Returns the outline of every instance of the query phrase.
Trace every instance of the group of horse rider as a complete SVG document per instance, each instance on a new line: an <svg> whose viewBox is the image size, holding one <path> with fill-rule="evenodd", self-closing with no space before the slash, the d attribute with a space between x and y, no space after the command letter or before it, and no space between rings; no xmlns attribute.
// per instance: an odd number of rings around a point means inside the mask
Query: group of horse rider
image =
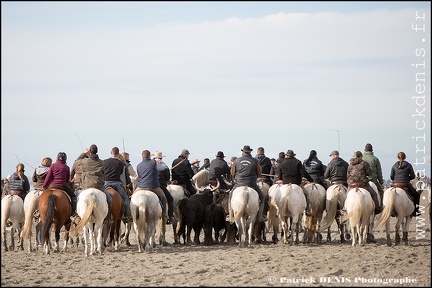
<svg viewBox="0 0 432 288"><path fill-rule="evenodd" d="M121 195L125 206L124 224L131 221L129 197L133 192L131 177L137 177L137 189L147 189L157 194L163 204L163 216L167 224L173 223L175 219L173 213L173 199L167 188L168 183L182 185L192 195L197 192L191 180L195 173L188 159L190 154L187 149L183 149L180 154L172 163L171 170L163 161L162 152L156 151L153 155L147 150L142 151L142 162L138 164L136 173L130 163L128 153L120 153L118 147L111 148L111 157L104 160L99 159L97 146L93 144L79 155L73 164L72 169L66 164L67 154L60 151L54 164L51 158L45 156L32 175L33 189L42 190L55 188L65 191L71 199L72 212L71 219L75 224L81 220L76 212L77 200L76 191L91 188L97 188L105 193L110 210L113 201L105 188L112 187ZM372 144L366 143L363 153L357 150L348 163L339 156L339 152L335 150L330 153L331 160L326 167L318 158L315 150L311 151L309 157L302 162L296 158L294 151L280 152L278 160L267 158L263 147L258 147L256 157L251 156L253 149L248 145L243 146L241 157L233 157L230 165L224 159L226 155L220 150L206 167L209 171L209 180L219 180L222 191L232 191L239 186L247 186L256 190L259 196L260 206L258 214L258 221L263 222L267 220L264 211L264 196L257 183L260 178L270 186L274 184L296 184L302 187L306 200L305 214L310 215L308 192L303 187L304 181L319 183L327 190L329 184L341 184L348 188L361 187L369 190L375 205L375 214L379 214L383 208L376 191L369 185L369 181L375 183L381 200L383 196L383 179L380 161L373 153ZM416 177L412 165L407 161L404 151L397 154L398 161L392 166L390 177L393 182L405 187L416 205L412 216L420 216L419 207L420 195L410 182ZM16 171L9 177L8 182L10 193L18 195L23 199L30 188L29 180L25 174L24 164L20 163L16 167ZM232 180L234 186L229 190L224 180ZM227 220L232 221L233 217L231 208ZM110 211L105 219L109 221ZM34 217L39 217L37 211Z"/></svg>

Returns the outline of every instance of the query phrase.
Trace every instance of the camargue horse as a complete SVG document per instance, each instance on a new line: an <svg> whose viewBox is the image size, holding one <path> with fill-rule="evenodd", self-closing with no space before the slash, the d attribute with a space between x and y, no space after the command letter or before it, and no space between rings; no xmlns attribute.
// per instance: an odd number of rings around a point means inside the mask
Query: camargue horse
<svg viewBox="0 0 432 288"><path fill-rule="evenodd" d="M132 218L133 218L133 225L135 230L138 247L138 251L142 252L143 245L146 252L151 252L155 244L156 225L159 225L160 230L162 227L162 207L156 194L152 191L139 189L134 191L132 196L130 205Z"/></svg>
<svg viewBox="0 0 432 288"><path fill-rule="evenodd" d="M259 209L259 199L258 192L252 188L245 186L238 186L232 193L231 202L231 207L234 217L234 221L238 229L239 243L239 247L244 247L246 243L246 237L248 240L248 245L250 246L252 241L252 237L253 229L257 216Z"/></svg>
<svg viewBox="0 0 432 288"><path fill-rule="evenodd" d="M343 216L343 218L348 217L351 229L352 239L352 245L353 247L357 245L362 246L366 243L370 223L374 215L375 206L369 191L363 188L356 187L351 189L347 192L347 197L345 203L345 207L347 211L347 215Z"/></svg>
<svg viewBox="0 0 432 288"><path fill-rule="evenodd" d="M65 191L58 189L48 189L43 191L39 198L39 206L41 226L41 243L45 253L50 254L51 243L50 240L50 232L52 224L55 230L55 241L54 252L59 252L59 247L60 231L63 226L65 227L64 245L62 251L66 251L69 238L69 232L71 224L70 215L71 217L71 202L69 197Z"/></svg>
<svg viewBox="0 0 432 288"><path fill-rule="evenodd" d="M31 240L33 223L34 213L39 207L39 198L43 191L44 190L31 190L26 196L24 200L24 208L25 220L23 230L23 239L29 241L28 252L32 252L32 242ZM40 232L40 224L36 225L36 243L38 243L38 232Z"/></svg>
<svg viewBox="0 0 432 288"><path fill-rule="evenodd" d="M75 226L75 233L79 233L84 227L85 256L92 255L94 252L100 255L102 254L102 236L103 222L108 212L108 205L105 194L101 190L94 188L89 188L82 191L78 196L77 209L77 214L81 217L81 221ZM90 241L90 249L88 244Z"/></svg>
<svg viewBox="0 0 432 288"><path fill-rule="evenodd" d="M326 214L320 223L318 231L322 232L327 228L327 242L331 242L331 235L330 228L335 219L336 220L338 228L340 235L340 242L343 243L346 241L345 238L349 241L350 236L347 232L346 225L340 218L341 214L340 213L344 206L347 194L347 189L344 185L340 184L332 184L326 191Z"/></svg>
<svg viewBox="0 0 432 288"><path fill-rule="evenodd" d="M24 215L23 202L22 198L17 195L7 195L2 199L1 204L1 230L3 241L3 246L5 251L7 251L11 248L13 251L15 247L15 240L14 235L16 231L18 235L20 240L20 249L24 251L23 245L23 241L21 233L21 224L25 221ZM12 222L12 226L10 231L11 239L11 247L7 247L7 240L6 242L7 232L6 228L8 219Z"/></svg>
<svg viewBox="0 0 432 288"><path fill-rule="evenodd" d="M302 216L306 206L306 200L302 188L295 184L276 185L278 186L272 185L269 192L270 210L270 218L272 219L274 236L272 237L273 243L277 243L278 237L279 223L281 223L283 234L283 242L284 244L288 243L288 231L290 226L291 228L292 243L299 244L299 228ZM288 225L288 219L291 218L291 226Z"/></svg>
<svg viewBox="0 0 432 288"><path fill-rule="evenodd" d="M310 208L311 216L305 216L305 228L304 241L309 243L313 241L318 244L322 238L321 234L317 230L319 224L322 219L324 211L326 207L326 189L322 185L315 183L307 183L304 187L307 192L308 192L309 196Z"/></svg>
<svg viewBox="0 0 432 288"><path fill-rule="evenodd" d="M414 210L414 206L413 201L409 198L407 193L404 189L397 187L391 187L384 191L383 202L383 206L384 208L379 217L378 222L375 227L378 230L382 229L385 224L386 228L387 240L387 245L390 246L392 245L390 234L390 216L397 217L397 222L395 226L395 243L399 244L401 239L399 234L400 226L402 223L403 237L404 244L408 245L408 237L409 225L412 219L411 215Z"/></svg>

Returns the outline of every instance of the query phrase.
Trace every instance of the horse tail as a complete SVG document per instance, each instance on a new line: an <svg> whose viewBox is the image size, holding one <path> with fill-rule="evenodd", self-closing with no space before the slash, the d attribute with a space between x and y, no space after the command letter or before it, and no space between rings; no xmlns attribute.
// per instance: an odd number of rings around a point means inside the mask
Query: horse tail
<svg viewBox="0 0 432 288"><path fill-rule="evenodd" d="M41 233L43 239L48 239L49 237L49 230L53 222L54 214L55 211L54 208L56 201L56 196L52 194L48 196L48 202L47 211L44 223L42 228ZM42 240L43 243L46 241Z"/></svg>
<svg viewBox="0 0 432 288"><path fill-rule="evenodd" d="M10 209L12 201L12 195L7 195L2 199L2 209L1 214L2 212L1 225L1 230L2 234L6 232L6 223L10 216ZM4 201L6 202L3 203L3 200Z"/></svg>
<svg viewBox="0 0 432 288"><path fill-rule="evenodd" d="M94 194L89 194L89 199L88 197L86 209L83 216L81 217L81 221L76 225L75 230L73 237L77 235L83 228L88 222L93 214L93 212L96 208L97 209L96 203L97 203L96 195Z"/></svg>
<svg viewBox="0 0 432 288"><path fill-rule="evenodd" d="M245 186L243 191L247 192L245 193L244 194L244 201L243 205L241 205L239 210L238 210L234 216L234 221L238 221L240 219L244 212L244 210L249 200L249 188Z"/></svg>
<svg viewBox="0 0 432 288"><path fill-rule="evenodd" d="M351 226L354 226L361 223L360 222L362 217L362 210L366 207L363 207L363 200L364 196L360 189L356 187L355 191L353 205L350 217L349 217Z"/></svg>
<svg viewBox="0 0 432 288"><path fill-rule="evenodd" d="M146 219L146 213L148 213L146 206L147 206L149 201L150 201L149 196L144 194L145 195L139 195L141 199L141 197L143 198L138 201L142 203L135 208L137 209L136 218L137 216L136 220L137 226L142 227L144 227Z"/></svg>
<svg viewBox="0 0 432 288"><path fill-rule="evenodd" d="M329 203L326 208L327 208L327 213L326 215L320 223L319 233L320 232L322 232L331 226L335 218L337 210L338 198L341 186L339 185L340 186L334 188L331 195L331 199L326 202Z"/></svg>
<svg viewBox="0 0 432 288"><path fill-rule="evenodd" d="M375 225L375 229L380 230L381 230L391 215L391 213L394 207L394 200L396 193L396 188L393 187L392 189L386 191L386 193L385 202L383 202L384 210L380 213L380 217L377 224Z"/></svg>

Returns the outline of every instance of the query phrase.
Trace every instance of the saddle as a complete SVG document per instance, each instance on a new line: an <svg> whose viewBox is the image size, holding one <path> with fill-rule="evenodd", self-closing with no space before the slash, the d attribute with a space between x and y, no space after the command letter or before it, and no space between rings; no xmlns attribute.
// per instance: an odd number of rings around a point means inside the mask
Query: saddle
<svg viewBox="0 0 432 288"><path fill-rule="evenodd" d="M366 188L366 184L360 182L358 183L353 183L349 184L349 189L360 188Z"/></svg>
<svg viewBox="0 0 432 288"><path fill-rule="evenodd" d="M49 190L53 191L55 190L59 190L63 192L67 197L70 203L72 203L72 201L70 197L66 191L64 191L62 187L51 187L46 190Z"/></svg>
<svg viewBox="0 0 432 288"><path fill-rule="evenodd" d="M409 199L414 202L414 200L410 193L409 194L409 190L407 186L403 183L392 183L391 186L393 188L398 188L403 189L406 193Z"/></svg>
<svg viewBox="0 0 432 288"><path fill-rule="evenodd" d="M403 183L393 183L392 182L391 187L398 188L400 188L406 191L408 190L408 186L407 188L406 185Z"/></svg>

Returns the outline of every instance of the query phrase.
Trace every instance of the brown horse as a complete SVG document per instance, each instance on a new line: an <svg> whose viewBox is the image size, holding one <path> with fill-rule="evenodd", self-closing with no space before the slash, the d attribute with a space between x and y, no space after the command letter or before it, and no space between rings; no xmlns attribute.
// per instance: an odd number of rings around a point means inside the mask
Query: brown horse
<svg viewBox="0 0 432 288"><path fill-rule="evenodd" d="M120 233L121 221L125 211L125 208L123 200L120 195L115 188L111 187L107 187L106 190L111 195L112 201L111 216L109 225L104 225L104 233L103 231L104 239L104 243L106 247L109 244L111 248L114 241L114 250L118 250L120 237ZM109 236L108 243L106 241L107 235L109 231Z"/></svg>
<svg viewBox="0 0 432 288"><path fill-rule="evenodd" d="M69 232L71 224L70 215L71 217L71 202L69 196L63 190L57 189L48 189L43 191L39 198L39 203L40 219L42 224L41 241L42 246L46 254L50 253L51 244L50 239L50 234L51 226L54 225L55 233L55 243L54 252L59 252L59 247L60 231L63 226L65 227L64 244L62 251L66 251L69 238Z"/></svg>

